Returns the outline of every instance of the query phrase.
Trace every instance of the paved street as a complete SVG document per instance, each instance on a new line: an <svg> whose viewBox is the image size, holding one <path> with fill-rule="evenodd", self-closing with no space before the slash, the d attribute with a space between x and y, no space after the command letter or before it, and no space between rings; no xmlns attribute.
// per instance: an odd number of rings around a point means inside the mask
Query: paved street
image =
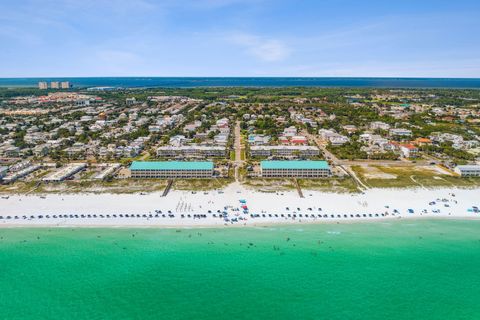
<svg viewBox="0 0 480 320"><path fill-rule="evenodd" d="M235 139L234 145L235 149L235 163L234 161L235 169L235 180L239 182L239 170L243 165L244 161L241 156L242 152L241 133L240 121L237 121L235 127L234 133Z"/></svg>

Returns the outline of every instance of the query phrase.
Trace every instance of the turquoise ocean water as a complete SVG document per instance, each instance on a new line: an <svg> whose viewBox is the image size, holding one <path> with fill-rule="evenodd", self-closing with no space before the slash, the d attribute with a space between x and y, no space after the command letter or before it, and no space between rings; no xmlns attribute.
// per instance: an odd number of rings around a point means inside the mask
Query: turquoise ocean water
<svg viewBox="0 0 480 320"><path fill-rule="evenodd" d="M0 229L0 319L480 319L480 221L404 221L389 223L337 224L282 226L259 228L202 229Z"/></svg>

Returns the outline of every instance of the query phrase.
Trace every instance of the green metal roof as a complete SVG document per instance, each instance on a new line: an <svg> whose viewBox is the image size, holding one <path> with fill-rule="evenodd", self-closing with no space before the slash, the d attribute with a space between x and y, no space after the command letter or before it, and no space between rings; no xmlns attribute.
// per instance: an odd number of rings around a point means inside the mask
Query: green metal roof
<svg viewBox="0 0 480 320"><path fill-rule="evenodd" d="M310 161L306 160L304 161L261 161L261 168L264 169L331 169L326 161Z"/></svg>
<svg viewBox="0 0 480 320"><path fill-rule="evenodd" d="M213 170L214 167L213 162L209 161L202 162L184 161L159 161L155 162L145 161L133 161L130 167L130 170Z"/></svg>

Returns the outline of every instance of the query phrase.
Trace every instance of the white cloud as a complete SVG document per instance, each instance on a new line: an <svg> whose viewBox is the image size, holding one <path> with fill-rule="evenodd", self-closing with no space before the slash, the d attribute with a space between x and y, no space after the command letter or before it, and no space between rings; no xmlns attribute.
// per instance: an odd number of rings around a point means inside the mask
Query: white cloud
<svg viewBox="0 0 480 320"><path fill-rule="evenodd" d="M291 51L286 44L281 41L276 39L266 38L249 34L239 33L240 34L235 34L229 38L231 42L237 45L241 46L245 49L247 53L263 61L270 62L282 61L289 57L291 53Z"/></svg>

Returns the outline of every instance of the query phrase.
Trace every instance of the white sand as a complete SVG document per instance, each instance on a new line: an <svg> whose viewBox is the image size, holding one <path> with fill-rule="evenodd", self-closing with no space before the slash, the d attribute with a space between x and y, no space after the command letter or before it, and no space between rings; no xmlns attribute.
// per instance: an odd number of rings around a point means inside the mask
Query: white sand
<svg viewBox="0 0 480 320"><path fill-rule="evenodd" d="M434 190L416 189L403 190L383 189L371 189L362 194L341 194L312 191L304 191L305 198L300 198L296 192L261 193L244 188L236 184L232 184L222 191L199 192L173 191L166 197L160 197L161 193L124 195L104 194L47 195L43 199L37 195L19 195L11 196L7 199L0 199L0 226L158 226L170 227L179 226L202 226L249 225L279 223L309 223L331 221L361 221L379 219L417 218L430 218L434 217L467 219L480 218L480 213L469 212L473 205L480 207L480 189L438 189ZM60 214L111 215L103 218L55 218L51 216ZM218 217L217 210L224 211L226 206L230 218L241 217L245 219L232 224ZM249 215L231 209L241 208L239 199L245 199L249 210ZM118 214L146 214L148 217L122 218ZM148 218L149 213L155 216L155 210L161 210L167 217ZM207 214L206 218L198 219L188 218L188 214ZM252 218L250 214L259 214L260 218ZM168 210L176 217L168 218ZM408 213L409 208L413 209L415 213ZM436 200L447 198L446 202ZM298 216L288 218L288 214ZM329 216L319 218L319 214ZM314 214L315 218L305 216ZM439 213L431 212L440 209ZM39 219L39 214L45 217ZM436 204L430 205L433 200ZM394 213L395 208L399 213Z"/></svg>

